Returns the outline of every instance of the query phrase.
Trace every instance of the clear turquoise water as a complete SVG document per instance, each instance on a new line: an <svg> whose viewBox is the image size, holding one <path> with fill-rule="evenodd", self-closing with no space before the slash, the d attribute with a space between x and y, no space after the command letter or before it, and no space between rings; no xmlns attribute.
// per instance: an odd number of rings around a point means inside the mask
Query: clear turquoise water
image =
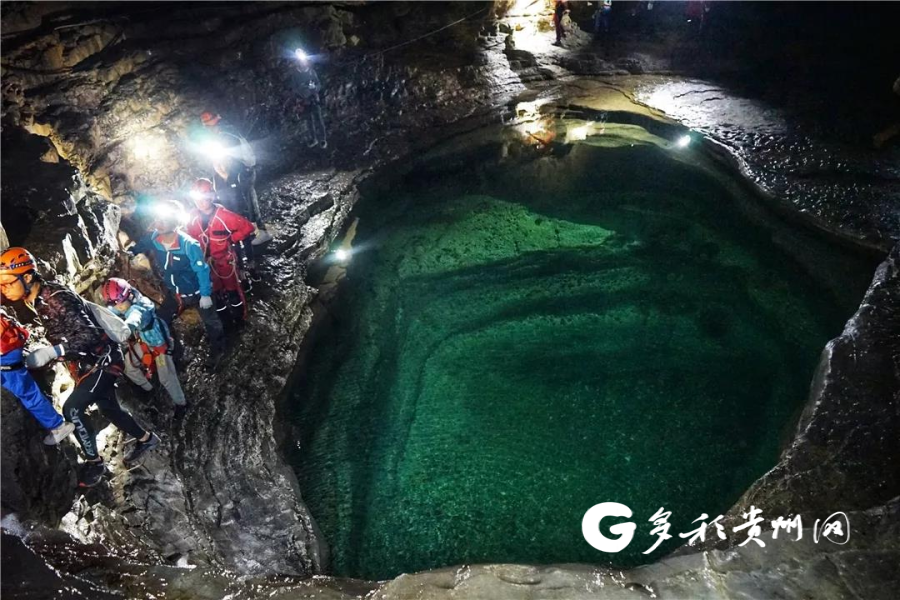
<svg viewBox="0 0 900 600"><path fill-rule="evenodd" d="M779 447L803 403L820 350L853 311L781 247L799 248L846 290L861 297L870 266L774 222L750 218L740 207L745 201L696 156L686 163L642 138L632 143L557 147L554 156L536 156L530 149L498 161L498 146L489 144L427 160L364 199L354 257L330 330L322 335L290 401L297 446L290 454L305 498L331 547L333 573L374 579L459 563L508 562L540 563L581 562L627 566L655 560L679 544L677 536L648 556L641 553L653 544L648 519L661 505L672 512L672 535L693 529L690 522L704 512L714 516L725 511L749 484L776 463ZM632 509L639 528L629 548L616 555L602 554L583 541L580 519L589 507L604 500L624 503Z"/></svg>

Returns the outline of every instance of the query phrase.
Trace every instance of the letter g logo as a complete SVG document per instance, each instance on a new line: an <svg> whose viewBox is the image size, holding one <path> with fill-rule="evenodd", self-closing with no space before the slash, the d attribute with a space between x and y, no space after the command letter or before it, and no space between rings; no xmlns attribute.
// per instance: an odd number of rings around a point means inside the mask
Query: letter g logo
<svg viewBox="0 0 900 600"><path fill-rule="evenodd" d="M620 523L609 527L610 532L619 536L617 539L610 539L599 532L599 524L604 517L620 517L629 518L633 515L630 508L622 504L614 502L605 502L593 506L585 514L582 521L582 532L585 539L592 547L603 552L614 553L621 551L628 545L633 538L636 527L635 523Z"/></svg>

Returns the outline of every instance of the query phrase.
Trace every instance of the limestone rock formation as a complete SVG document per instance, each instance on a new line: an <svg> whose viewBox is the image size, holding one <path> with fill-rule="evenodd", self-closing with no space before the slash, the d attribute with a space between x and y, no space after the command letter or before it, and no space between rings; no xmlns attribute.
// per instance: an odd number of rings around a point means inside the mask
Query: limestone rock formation
<svg viewBox="0 0 900 600"><path fill-rule="evenodd" d="M824 519L834 512L865 509L885 504L900 496L900 414L900 251L899 243L876 271L871 285L857 312L848 322L842 334L830 342L823 351L807 405L798 425L797 434L777 465L749 489L731 511L733 518L746 511L751 505L776 514L797 514Z"/></svg>

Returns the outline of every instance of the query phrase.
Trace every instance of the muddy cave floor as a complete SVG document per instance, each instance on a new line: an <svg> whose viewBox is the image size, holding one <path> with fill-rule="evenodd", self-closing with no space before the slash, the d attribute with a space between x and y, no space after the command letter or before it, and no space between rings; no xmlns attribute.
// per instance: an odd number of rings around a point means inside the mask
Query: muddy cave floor
<svg viewBox="0 0 900 600"><path fill-rule="evenodd" d="M14 540L4 539L4 562L10 557L33 582L42 578L69 591L79 590L91 597L105 597L90 580L142 597L157 594L163 597L222 598L230 594L242 598L358 598L375 591L384 598L424 597L543 597L552 598L603 597L640 598L652 590L675 597L726 597L746 593L813 593L819 596L843 597L849 591L878 598L883 583L897 577L889 568L900 559L896 546L899 518L896 502L881 507L850 513L854 524L859 524L859 534L847 548L822 547L809 540L793 544L770 540L766 550L748 548L682 556L624 574L588 566L555 567L499 566L455 567L401 578L385 584L318 577L304 581L288 578L239 579L219 571L136 564L120 557L106 556L99 547L93 556L83 546L69 551L88 555L88 560L73 559L62 545L34 543L64 573L79 573L85 582L51 573ZM788 123L766 114L754 122L740 122L744 99L727 97L728 88L701 81L662 76L636 77L629 80L571 79L560 84L546 83L525 93L521 100L545 97L562 106L582 106L601 111L622 109L620 91L624 87L633 96L708 134L733 143L737 154L744 152L759 178L771 177L774 187L782 186L804 212L808 209L827 220L835 206L822 204L823 212L801 205L810 190L806 182L788 181L778 165L786 155L813 143L804 134L793 140L784 138ZM841 213L846 230L882 247L895 231L895 223L885 219L864 220L868 214L890 215L881 203L875 207L852 207ZM858 173L896 174L896 167L883 154L854 159L853 148L837 146L828 161L850 157ZM764 160L752 163L758 155L750 136L760 136L760 126L771 139ZM682 114L664 99L687 93L697 101L681 105ZM730 102L737 107L725 125L712 106L718 103L727 109ZM879 184L870 185L862 175L863 196L879 197ZM644 113L645 108L625 102L627 109ZM836 182L828 187L841 188L845 182ZM510 211L502 205L491 210ZM300 172L286 177L303 177Z"/></svg>

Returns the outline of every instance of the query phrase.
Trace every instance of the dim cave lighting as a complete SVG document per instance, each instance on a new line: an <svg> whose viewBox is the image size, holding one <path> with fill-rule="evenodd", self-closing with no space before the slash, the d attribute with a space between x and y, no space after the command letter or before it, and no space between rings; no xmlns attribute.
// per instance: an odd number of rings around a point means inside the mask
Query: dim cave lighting
<svg viewBox="0 0 900 600"><path fill-rule="evenodd" d="M682 148L686 148L690 144L691 140L690 135L684 135L679 138L676 142L677 147Z"/></svg>
<svg viewBox="0 0 900 600"><path fill-rule="evenodd" d="M335 251L334 255L337 261L342 262L342 263L347 262L350 258L351 254L349 250L342 248L340 248Z"/></svg>

